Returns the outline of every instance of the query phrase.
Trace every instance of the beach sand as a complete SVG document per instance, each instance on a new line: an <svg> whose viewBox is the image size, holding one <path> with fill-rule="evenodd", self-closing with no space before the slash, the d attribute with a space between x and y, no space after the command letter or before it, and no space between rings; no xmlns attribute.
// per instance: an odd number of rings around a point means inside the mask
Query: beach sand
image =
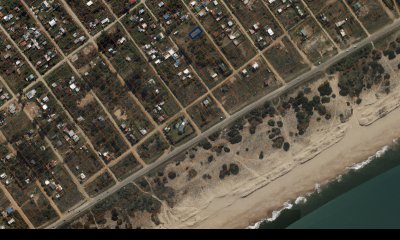
<svg viewBox="0 0 400 240"><path fill-rule="evenodd" d="M295 199L299 196L303 195L314 190L316 184L323 184L346 171L346 168L360 162L364 161L379 149L386 145L392 144L394 139L400 137L400 109L398 108L367 126L361 126L357 118L354 115L350 120L350 124L345 134L344 138L321 153L305 163L297 166L287 173L244 198L239 198L229 195L213 200L209 206L201 211L212 212L216 209L215 214L210 215L205 219L190 226L192 228L245 228L266 217L271 217L272 211L281 208L284 202Z"/></svg>

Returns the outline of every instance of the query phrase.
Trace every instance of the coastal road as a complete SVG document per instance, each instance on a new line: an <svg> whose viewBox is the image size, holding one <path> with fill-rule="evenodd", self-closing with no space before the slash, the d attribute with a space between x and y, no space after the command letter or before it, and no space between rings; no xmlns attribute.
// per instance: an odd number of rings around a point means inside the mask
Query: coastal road
<svg viewBox="0 0 400 240"><path fill-rule="evenodd" d="M325 70L330 66L342 59L346 58L350 54L356 51L360 48L397 29L400 29L400 18L391 24L370 35L366 38L355 45L350 46L349 48L307 72L298 77L271 93L261 98L255 102L247 106L214 126L186 143L176 148L169 154L161 157L160 159L153 163L148 165L111 188L96 197L89 200L78 207L66 213L63 217L46 227L48 229L55 228L72 219L81 213L90 208L100 201L104 199L126 185L171 160L177 155L193 146L206 137L217 131L222 129L232 123L252 110L262 106L265 102L273 99L293 89L302 84L306 83L314 75Z"/></svg>

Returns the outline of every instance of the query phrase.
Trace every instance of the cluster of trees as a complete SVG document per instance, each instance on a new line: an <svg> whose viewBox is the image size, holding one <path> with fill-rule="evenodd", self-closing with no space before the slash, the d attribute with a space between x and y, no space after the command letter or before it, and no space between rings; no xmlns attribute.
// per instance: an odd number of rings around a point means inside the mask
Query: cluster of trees
<svg viewBox="0 0 400 240"><path fill-rule="evenodd" d="M225 164L223 164L221 171L220 169L219 177L220 179L224 179L225 177L231 175L229 174L236 175L239 173L239 166L237 164L233 163L232 162L229 166L229 169L228 166Z"/></svg>
<svg viewBox="0 0 400 240"><path fill-rule="evenodd" d="M372 49L372 45L367 45L336 64L328 70L332 74L337 71L341 73L340 76L338 85L340 89L339 94L342 96L358 97L364 89L369 89L374 85L380 83L384 79L385 69L378 61L382 58L382 53L376 49ZM397 42L391 42L388 49L383 51L383 55L391 59L396 57ZM391 77L386 75L386 81L384 85L389 89L390 82L387 80ZM361 102L360 97L357 102ZM398 50L400 54L400 48Z"/></svg>
<svg viewBox="0 0 400 240"><path fill-rule="evenodd" d="M320 94L320 96L330 96L332 93L332 89L328 81L326 81L318 87L318 90Z"/></svg>
<svg viewBox="0 0 400 240"><path fill-rule="evenodd" d="M202 140L199 144L203 149L208 150L212 148L212 144L206 139Z"/></svg>
<svg viewBox="0 0 400 240"><path fill-rule="evenodd" d="M218 131L216 132L215 132L208 137L210 139L208 140L215 141L220 137L220 133L222 132Z"/></svg>
<svg viewBox="0 0 400 240"><path fill-rule="evenodd" d="M275 137L280 135L281 133L281 132L280 128L273 127L271 131L268 131L269 135L269 137L268 135L269 139L274 139Z"/></svg>
<svg viewBox="0 0 400 240"><path fill-rule="evenodd" d="M232 144L236 144L242 141L242 137L240 133L241 130L243 130L243 126L244 124L243 119L240 119L236 121L234 125L230 127L229 132L228 130L227 135L228 141Z"/></svg>
<svg viewBox="0 0 400 240"><path fill-rule="evenodd" d="M284 143L284 138L282 136L278 136L280 137L275 137L277 138L273 139L273 142L272 147L274 148L278 148L278 149L282 148L282 147Z"/></svg>
<svg viewBox="0 0 400 240"><path fill-rule="evenodd" d="M364 88L370 89L374 84L380 83L383 78L385 71L384 67L376 60L371 60L373 61L367 62L360 61L359 64L354 66L351 71L347 72L343 72L340 77L338 87L339 85L340 90L339 94L343 96L347 96L348 95L352 97L357 97L360 95Z"/></svg>
<svg viewBox="0 0 400 240"><path fill-rule="evenodd" d="M320 116L325 116L325 118L329 119L329 114L326 108L323 104L329 102L331 97L327 97L332 94L332 90L328 81L320 85L318 89L322 98L316 94L310 101L303 91L299 91L296 98L290 97L288 101L282 102L282 107L287 110L293 108L296 114L298 134L303 135L308 127L309 126L309 122L314 113L314 110L318 112ZM278 126L282 126L284 124L281 122L277 122ZM279 140L276 145L282 147Z"/></svg>
<svg viewBox="0 0 400 240"><path fill-rule="evenodd" d="M104 200L97 204L92 208L92 212L96 215L96 218L103 218L100 216L104 216L105 213L111 209L112 219L114 220L118 220L119 211L117 209L124 211L132 216L134 212L141 211L146 211L150 213L158 213L162 204L159 201L155 199L149 194L139 191L133 184L129 184L118 191L117 193L110 196Z"/></svg>
<svg viewBox="0 0 400 240"><path fill-rule="evenodd" d="M339 72L343 71L348 70L354 66L359 60L367 58L370 53L372 50L372 46L373 45L369 44L364 47L361 48L357 51L351 54L337 63L331 66L328 70L329 74L334 74L335 72Z"/></svg>
<svg viewBox="0 0 400 240"><path fill-rule="evenodd" d="M250 129L249 127L250 134L254 134L256 131L256 127L263 122L263 119L268 116L272 118L277 112L277 111L271 102L266 102L263 107L252 110L248 115L247 113L246 117L245 117L250 124ZM271 125L273 120L269 120L268 124Z"/></svg>
<svg viewBox="0 0 400 240"><path fill-rule="evenodd" d="M296 113L297 124L297 128L299 132L300 135L303 135L308 127L310 119L313 114L313 109L315 102L313 101L309 101L302 91L300 91L297 96L296 98L291 98L290 97L289 102Z"/></svg>
<svg viewBox="0 0 400 240"><path fill-rule="evenodd" d="M237 129L233 129L228 132L228 135L229 139L228 139L231 144L236 144L242 141L242 137L240 133Z"/></svg>
<svg viewBox="0 0 400 240"><path fill-rule="evenodd" d="M400 44L399 38L394 41L390 42L387 48L383 51L383 55L387 57L390 61L391 60L397 57L395 56L399 54L400 54L400 49L399 42Z"/></svg>

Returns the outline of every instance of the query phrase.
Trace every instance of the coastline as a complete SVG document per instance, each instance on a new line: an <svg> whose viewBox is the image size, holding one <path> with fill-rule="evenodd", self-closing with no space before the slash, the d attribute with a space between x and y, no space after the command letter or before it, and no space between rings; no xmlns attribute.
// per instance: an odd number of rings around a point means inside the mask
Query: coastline
<svg viewBox="0 0 400 240"><path fill-rule="evenodd" d="M395 108L394 110L370 124L366 126L360 125L356 115L351 118L349 127L342 139L308 161L300 165L268 184L258 189L245 197L239 197L225 196L212 202L204 211L208 208L214 208L218 206L219 202L230 202L230 204L221 209L216 213L191 226L194 228L244 228L254 225L262 219L266 219L271 218L273 212L281 209L289 201L293 201L300 196L304 196L315 190L316 184L323 185L336 178L347 171L351 167L357 164L368 161L367 159L372 156L380 149L386 146L393 144L393 140L400 137L400 128L398 128L398 119L400 119L400 108ZM298 179L302 179L301 183Z"/></svg>
<svg viewBox="0 0 400 240"><path fill-rule="evenodd" d="M389 150L398 143L398 139L393 139L393 145L385 145L382 149L378 150L375 154L371 156L366 160L346 168L345 172L330 180L326 183L324 185L316 184L313 192L306 193L304 196L297 197L295 201L288 201L284 203L281 209L275 210L272 212L272 216L269 218L265 218L261 220L250 226L246 227L246 229L254 229L263 228L262 225L266 223L271 223L275 221L279 221L281 214L286 210L292 209L300 204L306 204L310 197L311 197L315 194L321 194L322 191L325 191L333 184L342 182L343 176L347 176L349 174L357 174L358 171L363 169L368 166L372 163L378 163L374 161L379 161L380 156L381 157ZM324 202L323 204L312 209L317 210L325 204ZM339 194L340 195L345 193L346 191ZM335 198L328 201L333 201L337 196ZM299 220L303 218L301 217Z"/></svg>

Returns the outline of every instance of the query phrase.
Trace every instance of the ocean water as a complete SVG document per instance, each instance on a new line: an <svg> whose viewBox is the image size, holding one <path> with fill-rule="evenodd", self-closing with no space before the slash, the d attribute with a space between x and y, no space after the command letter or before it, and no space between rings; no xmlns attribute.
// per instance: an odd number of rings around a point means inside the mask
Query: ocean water
<svg viewBox="0 0 400 240"><path fill-rule="evenodd" d="M400 146L399 141L394 141L394 145L385 147L369 158L367 160L348 169L346 173L338 177L334 180L323 186L316 186L316 191L308 195L297 198L296 201L285 203L282 209L275 211L271 218L263 220L248 228L276 229L287 228L291 229L346 228L400 228Z"/></svg>

